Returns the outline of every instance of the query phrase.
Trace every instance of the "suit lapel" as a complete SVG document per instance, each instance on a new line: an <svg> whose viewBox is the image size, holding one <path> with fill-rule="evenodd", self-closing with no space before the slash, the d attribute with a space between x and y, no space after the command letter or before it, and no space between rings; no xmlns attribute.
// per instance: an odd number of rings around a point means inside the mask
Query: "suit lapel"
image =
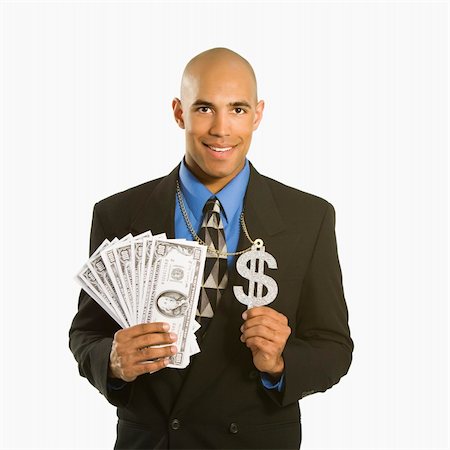
<svg viewBox="0 0 450 450"><path fill-rule="evenodd" d="M283 219L279 212L278 208L272 193L265 179L255 169L250 163L250 178L248 187L244 201L245 218L249 233L252 239L261 238L266 242L265 237L273 236L284 230L285 226Z"/></svg>
<svg viewBox="0 0 450 450"><path fill-rule="evenodd" d="M224 293L217 311L208 328L201 345L201 352L193 357L185 377L185 381L176 402L176 406L181 406L194 400L198 396L202 394L210 383L214 382L238 354L242 354L244 344L240 340L240 327L243 322L241 315L247 307L236 300L232 289L233 285L242 285L246 291L248 284L237 274L234 263L230 269L228 286ZM275 243L274 237L282 232L285 226L267 182L251 165L250 178L244 202L245 220L250 237L254 240L259 237L264 240L268 252ZM241 229L238 250L247 249L251 244Z"/></svg>
<svg viewBox="0 0 450 450"><path fill-rule="evenodd" d="M174 214L175 208L176 180L178 176L179 164L170 174L163 178L150 195L146 197L141 207L137 212L131 223L131 234L136 235L151 229L153 234L166 233L168 238L174 238Z"/></svg>

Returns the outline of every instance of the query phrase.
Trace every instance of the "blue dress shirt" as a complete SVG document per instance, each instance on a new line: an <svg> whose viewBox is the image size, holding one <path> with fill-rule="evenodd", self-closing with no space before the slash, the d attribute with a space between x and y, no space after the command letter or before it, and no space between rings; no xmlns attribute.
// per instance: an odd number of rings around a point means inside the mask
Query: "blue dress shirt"
<svg viewBox="0 0 450 450"><path fill-rule="evenodd" d="M243 169L223 188L218 193L214 194L196 178L188 168L183 160L180 166L179 175L179 181L185 208L191 223L197 234L200 230L203 218L203 208L208 199L212 197L218 198L222 206L221 215L223 223L228 252L235 252L237 248L241 229L240 218L242 211L244 198L248 183L250 174L250 168L247 158ZM175 238L184 238L188 240L194 240L186 224L177 199L176 198L175 217ZM264 386L268 389L273 389L282 390L284 379L284 373L276 384L273 384L266 374L261 373L261 380ZM232 264L234 260L235 256L228 256L228 267Z"/></svg>

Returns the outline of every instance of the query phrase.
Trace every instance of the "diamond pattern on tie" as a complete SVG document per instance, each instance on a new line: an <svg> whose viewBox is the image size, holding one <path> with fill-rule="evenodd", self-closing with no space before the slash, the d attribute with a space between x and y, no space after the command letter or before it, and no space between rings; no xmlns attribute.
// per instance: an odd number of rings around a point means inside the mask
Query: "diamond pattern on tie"
<svg viewBox="0 0 450 450"><path fill-rule="evenodd" d="M220 215L221 206L219 200L215 198L211 198L205 204L203 222L198 236L208 245L208 248L220 251L223 255L218 255L214 252L208 250L205 265L204 275L197 314L201 318L212 318L216 310L223 292L227 285L228 278L227 267L227 249L222 219Z"/></svg>

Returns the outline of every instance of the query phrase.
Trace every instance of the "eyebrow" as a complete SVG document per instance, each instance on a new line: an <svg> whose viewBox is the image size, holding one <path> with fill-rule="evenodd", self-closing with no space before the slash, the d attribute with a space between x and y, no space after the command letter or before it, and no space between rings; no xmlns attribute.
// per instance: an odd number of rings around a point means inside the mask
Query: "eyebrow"
<svg viewBox="0 0 450 450"><path fill-rule="evenodd" d="M252 108L250 104L248 102L241 100L242 101L231 102L227 105L229 106L234 107L244 107L250 109ZM208 101L202 100L203 99L198 99L191 105L194 106L201 106L214 107L214 104Z"/></svg>

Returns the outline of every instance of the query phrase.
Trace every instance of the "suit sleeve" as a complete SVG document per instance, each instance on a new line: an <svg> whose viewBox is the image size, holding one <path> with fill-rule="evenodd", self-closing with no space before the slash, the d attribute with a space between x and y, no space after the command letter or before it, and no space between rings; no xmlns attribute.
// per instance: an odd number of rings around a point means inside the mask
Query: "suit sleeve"
<svg viewBox="0 0 450 450"><path fill-rule="evenodd" d="M79 298L78 311L73 320L69 333L69 346L78 364L80 375L84 377L106 397L109 402L116 406L123 405L127 403L130 394L131 384L127 384L125 388L118 391L108 389L108 377L109 357L115 332L120 329L119 325L82 289ZM91 231L90 244L90 256L106 238L111 240L114 236L108 236L101 222L98 204L94 208Z"/></svg>
<svg viewBox="0 0 450 450"><path fill-rule="evenodd" d="M335 211L332 205L328 203L301 290L295 324L290 324L292 331L283 353L285 364L285 382L284 391L281 395L273 398L281 405L286 405L316 392L323 392L338 382L348 371L352 358L353 345L348 324L348 313L343 291L341 270L338 258L335 231Z"/></svg>

